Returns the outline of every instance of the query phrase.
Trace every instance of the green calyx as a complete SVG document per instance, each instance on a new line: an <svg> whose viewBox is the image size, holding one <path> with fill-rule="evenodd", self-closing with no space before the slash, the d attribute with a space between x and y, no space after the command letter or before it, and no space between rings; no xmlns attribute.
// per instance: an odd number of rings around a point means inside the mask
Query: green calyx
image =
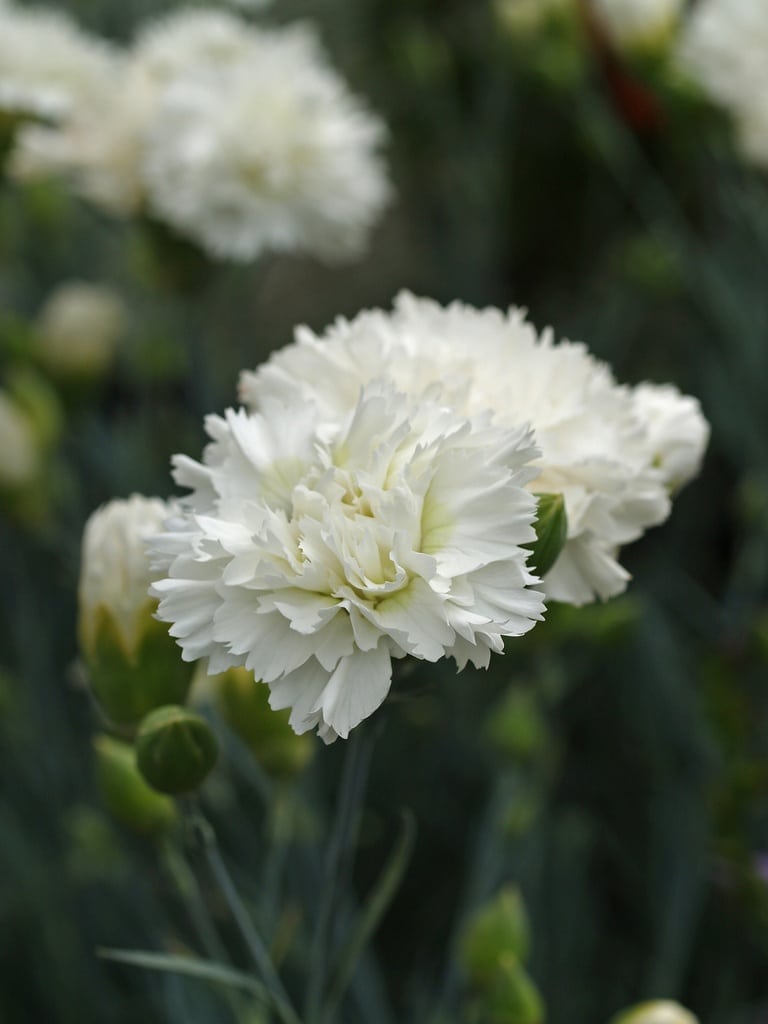
<svg viewBox="0 0 768 1024"><path fill-rule="evenodd" d="M168 627L154 618L155 601L149 599L139 617L136 640L131 650L108 606L102 605L97 608L87 634L81 623L81 642L88 669L91 688L105 715L113 722L120 725L136 725L153 709L164 705L181 703L185 700L191 683L193 666L183 661L179 649L168 633Z"/></svg>
<svg viewBox="0 0 768 1024"><path fill-rule="evenodd" d="M182 707L173 705L158 708L149 714L141 724L136 741L136 763L141 774L148 784L159 792L174 795L188 793L198 788L214 766L218 753L218 745L214 735L204 718Z"/></svg>
<svg viewBox="0 0 768 1024"><path fill-rule="evenodd" d="M253 674L244 668L233 668L216 678L214 683L217 707L223 719L236 735L243 741L266 772L277 779L289 779L301 772L311 758L315 747L314 739L310 734L297 735L288 723L289 711L274 711L270 706L268 687L254 678Z"/></svg>
<svg viewBox="0 0 768 1024"><path fill-rule="evenodd" d="M471 981L478 987L486 987L496 978L501 962L510 958L518 962L525 962L530 948L530 933L527 915L521 895L516 887L506 886L487 904L479 910L469 922L462 937L461 950L462 963Z"/></svg>
<svg viewBox="0 0 768 1024"><path fill-rule="evenodd" d="M95 737L94 744L96 759L96 780L103 800L110 813L119 821L136 832L143 834L156 834L168 828L176 819L176 811L172 801L158 793L147 784L137 769L133 745L103 734Z"/></svg>

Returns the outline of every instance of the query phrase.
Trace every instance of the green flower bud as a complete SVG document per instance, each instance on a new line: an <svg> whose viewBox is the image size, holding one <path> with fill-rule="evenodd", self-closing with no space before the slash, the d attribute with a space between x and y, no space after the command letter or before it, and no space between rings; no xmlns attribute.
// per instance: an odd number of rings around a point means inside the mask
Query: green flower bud
<svg viewBox="0 0 768 1024"><path fill-rule="evenodd" d="M135 495L125 501L114 501L96 511L90 518L84 531L79 596L80 613L79 626L81 649L88 669L92 690L107 716L118 724L136 724L153 708L185 700L191 681L194 666L184 662L166 627L153 617L158 603L148 594L151 578L144 542L146 536L159 531L170 509L163 501Z"/></svg>
<svg viewBox="0 0 768 1024"><path fill-rule="evenodd" d="M93 739L96 756L96 778L104 803L115 818L139 833L157 833L168 827L175 821L176 811L172 801L156 792L148 786L137 769L134 748L129 744L102 734Z"/></svg>
<svg viewBox="0 0 768 1024"><path fill-rule="evenodd" d="M143 777L153 788L161 792L175 795L193 791L204 781L216 762L218 750L217 741L206 721L202 717L179 706L165 706L157 709L149 714L141 724L136 741L136 762Z"/></svg>
<svg viewBox="0 0 768 1024"><path fill-rule="evenodd" d="M533 760L545 750L550 739L548 726L536 696L530 689L512 685L507 693L492 711L488 725L488 735L491 742L500 753L514 760L527 762Z"/></svg>
<svg viewBox="0 0 768 1024"><path fill-rule="evenodd" d="M518 890L507 885L492 900L477 912L467 925L461 942L461 956L463 965L472 982L479 987L486 986L495 976L503 959L510 957L523 963L529 954L530 940L529 924L523 901Z"/></svg>
<svg viewBox="0 0 768 1024"><path fill-rule="evenodd" d="M480 998L482 1024L542 1024L545 1018L545 1010L542 999L536 987L524 968L514 956L509 955L502 958L497 967L497 971L492 981Z"/></svg>
<svg viewBox="0 0 768 1024"><path fill-rule="evenodd" d="M537 537L535 542L526 546L533 552L529 559L529 564L539 577L544 577L555 564L567 539L567 519L564 496L559 493L543 493L538 496L538 515L534 525Z"/></svg>
<svg viewBox="0 0 768 1024"><path fill-rule="evenodd" d="M612 1019L611 1024L698 1024L698 1019L681 1005L673 1001L661 1000L644 1002L629 1008Z"/></svg>
<svg viewBox="0 0 768 1024"><path fill-rule="evenodd" d="M299 773L311 759L315 746L313 737L309 734L297 735L288 723L290 711L274 711L269 705L269 691L266 685L255 680L253 674L245 669L235 667L215 679L216 702L224 721L243 741L267 773L278 778L290 778Z"/></svg>

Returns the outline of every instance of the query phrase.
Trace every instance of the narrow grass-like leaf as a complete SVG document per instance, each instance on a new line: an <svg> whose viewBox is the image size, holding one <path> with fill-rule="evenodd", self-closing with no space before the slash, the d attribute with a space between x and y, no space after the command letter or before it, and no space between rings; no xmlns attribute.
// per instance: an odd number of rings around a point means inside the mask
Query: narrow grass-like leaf
<svg viewBox="0 0 768 1024"><path fill-rule="evenodd" d="M416 829L413 814L405 810L398 840L367 900L362 908L356 925L341 952L338 963L323 1010L323 1021L330 1020L353 976L357 963L368 942L377 929L399 886L412 854Z"/></svg>
<svg viewBox="0 0 768 1024"><path fill-rule="evenodd" d="M166 954L149 951L102 948L96 951L98 956L102 959L157 972L180 974L210 982L247 991L260 1001L265 1006L271 1005L273 999L267 988L261 982L242 971L224 964L195 957Z"/></svg>

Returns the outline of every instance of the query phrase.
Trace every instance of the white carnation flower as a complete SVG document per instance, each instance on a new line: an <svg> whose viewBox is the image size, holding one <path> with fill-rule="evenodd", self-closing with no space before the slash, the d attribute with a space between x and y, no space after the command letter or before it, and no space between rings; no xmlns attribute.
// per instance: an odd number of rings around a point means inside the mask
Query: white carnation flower
<svg viewBox="0 0 768 1024"><path fill-rule="evenodd" d="M372 382L334 425L318 421L316 408L265 402L259 414L242 410L208 418L206 426L211 439L200 464L180 455L175 458L175 480L193 491L184 512L167 522L165 532L153 540L154 568L165 577L154 585L161 620L169 622L188 662L207 656L212 674L240 664L269 684L272 708L291 708L291 726L299 733L315 728L327 742L344 736L383 702L391 684L392 659L408 655L429 661L452 656L458 665L488 666L491 651L502 651L504 637L524 634L542 617L543 605L521 545L534 540L535 500L525 487L535 472L528 463L538 454L527 428L503 429L487 414L467 419L444 407L437 388L415 404L384 382Z"/></svg>
<svg viewBox="0 0 768 1024"><path fill-rule="evenodd" d="M159 216L218 257L250 261L265 250L306 251L331 259L357 253L388 198L388 185L376 148L383 138L383 127L350 92L325 61L313 34L304 26L292 29L249 31L247 58L210 73L178 78L163 96L146 148L145 173L150 203Z"/></svg>
<svg viewBox="0 0 768 1024"><path fill-rule="evenodd" d="M102 88L112 72L112 53L107 45L86 35L63 13L43 8L25 8L0 0L0 110L10 113L60 119L83 98Z"/></svg>
<svg viewBox="0 0 768 1024"><path fill-rule="evenodd" d="M657 466L642 403L637 404L630 389L617 385L607 365L592 358L581 343L555 342L549 329L539 336L522 311L477 310L455 302L446 308L403 292L396 300L394 312L366 311L351 321L340 319L320 338L306 328L298 329L295 343L280 351L255 373L243 373L240 386L241 400L255 410L274 397L291 404L314 403L330 424L346 417L362 386L372 378L389 374L399 388L417 396L438 380L453 406L464 416L491 410L502 425L530 422L543 453L532 490L564 494L568 519L568 540L557 562L544 581L547 597L576 604L621 593L630 577L617 560L618 549L665 519L671 508L664 474Z"/></svg>
<svg viewBox="0 0 768 1024"><path fill-rule="evenodd" d="M383 124L363 107L329 65L312 30L306 26L265 30L247 24L232 13L205 9L182 10L150 25L139 37L112 84L82 103L60 129L36 127L25 132L12 170L26 179L52 173L68 175L83 194L116 213L144 212L161 219L217 257L248 261L266 250L301 250L332 259L356 254L387 201L390 189L377 149L384 136Z"/></svg>
<svg viewBox="0 0 768 1024"><path fill-rule="evenodd" d="M768 168L768 5L762 0L700 0L690 14L680 44L679 55L683 67L713 101L728 110L734 119L741 148L747 158Z"/></svg>
<svg viewBox="0 0 768 1024"><path fill-rule="evenodd" d="M101 614L106 613L114 624L126 653L135 650L146 622L147 606L153 603L149 590L151 580L149 558L145 547L147 537L156 533L172 510L171 506L159 499L134 494L128 499L113 500L95 511L88 520L83 533L79 593L80 631L83 648L87 653L92 653Z"/></svg>
<svg viewBox="0 0 768 1024"><path fill-rule="evenodd" d="M630 45L659 37L673 29L683 9L685 0L591 0L591 4L608 33L619 43Z"/></svg>

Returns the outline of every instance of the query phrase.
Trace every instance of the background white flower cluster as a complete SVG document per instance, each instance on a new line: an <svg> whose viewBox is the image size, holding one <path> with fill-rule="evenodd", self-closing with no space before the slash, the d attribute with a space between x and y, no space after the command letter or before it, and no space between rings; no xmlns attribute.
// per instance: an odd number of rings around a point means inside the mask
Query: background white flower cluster
<svg viewBox="0 0 768 1024"><path fill-rule="evenodd" d="M144 214L162 221L216 258L248 261L268 250L308 252L330 260L354 256L390 197L386 172L378 151L385 135L382 123L354 96L328 62L313 28L305 23L285 28L259 28L228 11L191 7L144 26L130 48L107 59L94 42L100 73L90 75L91 87L80 91L55 125L31 125L21 132L13 163L15 174L26 179L54 174L66 176L83 196L121 215ZM38 76L41 86L74 51L61 21L62 42L39 37L38 63L49 65ZM0 26L7 9L0 6Z"/></svg>
<svg viewBox="0 0 768 1024"><path fill-rule="evenodd" d="M768 5L762 0L702 0L693 8L680 44L680 58L683 66L714 102L724 107L733 117L739 142L746 157L761 166L768 167Z"/></svg>

